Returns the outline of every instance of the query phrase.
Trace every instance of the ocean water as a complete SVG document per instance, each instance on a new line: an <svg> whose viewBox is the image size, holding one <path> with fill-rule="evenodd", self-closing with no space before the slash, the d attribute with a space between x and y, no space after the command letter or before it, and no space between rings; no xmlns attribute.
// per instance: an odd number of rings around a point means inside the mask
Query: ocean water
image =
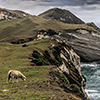
<svg viewBox="0 0 100 100"><path fill-rule="evenodd" d="M90 99L91 100L100 100L100 62L95 62L91 63L81 63L81 71L82 75L84 75L85 76L87 80L86 85L86 89L85 90Z"/></svg>

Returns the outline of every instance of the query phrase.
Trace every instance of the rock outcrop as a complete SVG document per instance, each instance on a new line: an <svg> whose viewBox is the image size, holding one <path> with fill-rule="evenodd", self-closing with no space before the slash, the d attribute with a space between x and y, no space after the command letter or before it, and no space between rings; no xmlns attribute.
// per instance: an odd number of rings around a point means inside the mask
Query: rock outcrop
<svg viewBox="0 0 100 100"><path fill-rule="evenodd" d="M100 53L100 47L99 49L100 45L100 35L99 31L98 33L94 31L90 31L85 29L78 29L74 30L66 30L66 33L57 33L52 30L52 33L55 33L50 36L57 38L61 38L63 39L73 47L76 53L80 56L81 60L81 62L86 62L99 61L100 59L100 55L99 51ZM40 39L45 38L51 35L50 34L48 31L42 30L37 34L37 39Z"/></svg>
<svg viewBox="0 0 100 100"><path fill-rule="evenodd" d="M31 15L24 12L23 11L13 10L1 9L0 7L0 20L8 20L22 18L27 17L31 16Z"/></svg>
<svg viewBox="0 0 100 100"><path fill-rule="evenodd" d="M81 60L81 62L86 62L99 61L100 59L100 33L95 32L83 29L79 29L75 30L65 31L67 32L60 35L59 36L55 35L56 38L61 38L63 39L71 45L79 56L80 56Z"/></svg>

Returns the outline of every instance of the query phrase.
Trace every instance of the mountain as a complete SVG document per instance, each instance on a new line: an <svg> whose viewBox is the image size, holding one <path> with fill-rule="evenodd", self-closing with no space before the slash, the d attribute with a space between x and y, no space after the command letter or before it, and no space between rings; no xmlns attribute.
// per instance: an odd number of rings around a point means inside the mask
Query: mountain
<svg viewBox="0 0 100 100"><path fill-rule="evenodd" d="M41 14L39 14L39 18L40 17L47 19L55 19L62 22L66 23L75 24L84 24L84 22L73 14L69 11L64 9L54 8L52 9L51 9Z"/></svg>
<svg viewBox="0 0 100 100"><path fill-rule="evenodd" d="M72 24L64 23L60 21L53 19L48 19L42 18L39 16L29 16L31 17L20 18L12 20L8 20L0 21L0 42L9 42L18 44L27 42L32 41L35 39L44 38L44 36L52 36L52 37L65 39L65 41L69 43L73 47L77 54L81 57L81 61L86 62L98 61L100 58L100 39L100 32L98 28L93 24Z"/></svg>
<svg viewBox="0 0 100 100"><path fill-rule="evenodd" d="M9 10L0 8L0 20L8 20L21 18L28 17L32 15L26 13L22 11L16 10Z"/></svg>
<svg viewBox="0 0 100 100"><path fill-rule="evenodd" d="M21 99L32 100L89 100L84 90L86 82L86 81L83 75L81 75L80 66L80 58L75 52L71 46L63 41L53 38L46 38L48 39L44 39L28 42L24 44L13 44L5 42L0 42L0 74L1 78L0 85L1 86L0 91L0 100L5 100L8 98L11 100L12 98L15 100ZM12 69L13 69L21 71L26 77L26 81L24 83L20 78L18 83L11 84L11 79L9 83L10 84L6 84L7 72Z"/></svg>

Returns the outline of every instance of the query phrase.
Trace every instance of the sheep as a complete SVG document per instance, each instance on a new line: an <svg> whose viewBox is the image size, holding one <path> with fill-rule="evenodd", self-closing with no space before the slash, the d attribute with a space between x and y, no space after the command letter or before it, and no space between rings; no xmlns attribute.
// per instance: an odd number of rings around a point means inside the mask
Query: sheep
<svg viewBox="0 0 100 100"><path fill-rule="evenodd" d="M26 81L26 77L19 71L15 70L11 70L8 72L7 79L7 85L9 83L10 77L13 84L14 83L13 80L13 78L16 78L16 82L18 83L18 78L20 78L24 81Z"/></svg>

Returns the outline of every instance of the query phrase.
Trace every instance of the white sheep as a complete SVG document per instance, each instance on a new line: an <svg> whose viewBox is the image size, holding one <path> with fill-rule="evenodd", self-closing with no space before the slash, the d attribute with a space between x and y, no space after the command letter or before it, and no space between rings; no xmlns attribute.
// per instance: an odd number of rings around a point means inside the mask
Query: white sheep
<svg viewBox="0 0 100 100"><path fill-rule="evenodd" d="M16 82L18 82L18 78L20 78L24 81L26 81L26 77L19 71L15 70L11 70L8 72L7 79L7 83L9 83L10 77L13 84L14 83L13 80L13 78L16 78Z"/></svg>

